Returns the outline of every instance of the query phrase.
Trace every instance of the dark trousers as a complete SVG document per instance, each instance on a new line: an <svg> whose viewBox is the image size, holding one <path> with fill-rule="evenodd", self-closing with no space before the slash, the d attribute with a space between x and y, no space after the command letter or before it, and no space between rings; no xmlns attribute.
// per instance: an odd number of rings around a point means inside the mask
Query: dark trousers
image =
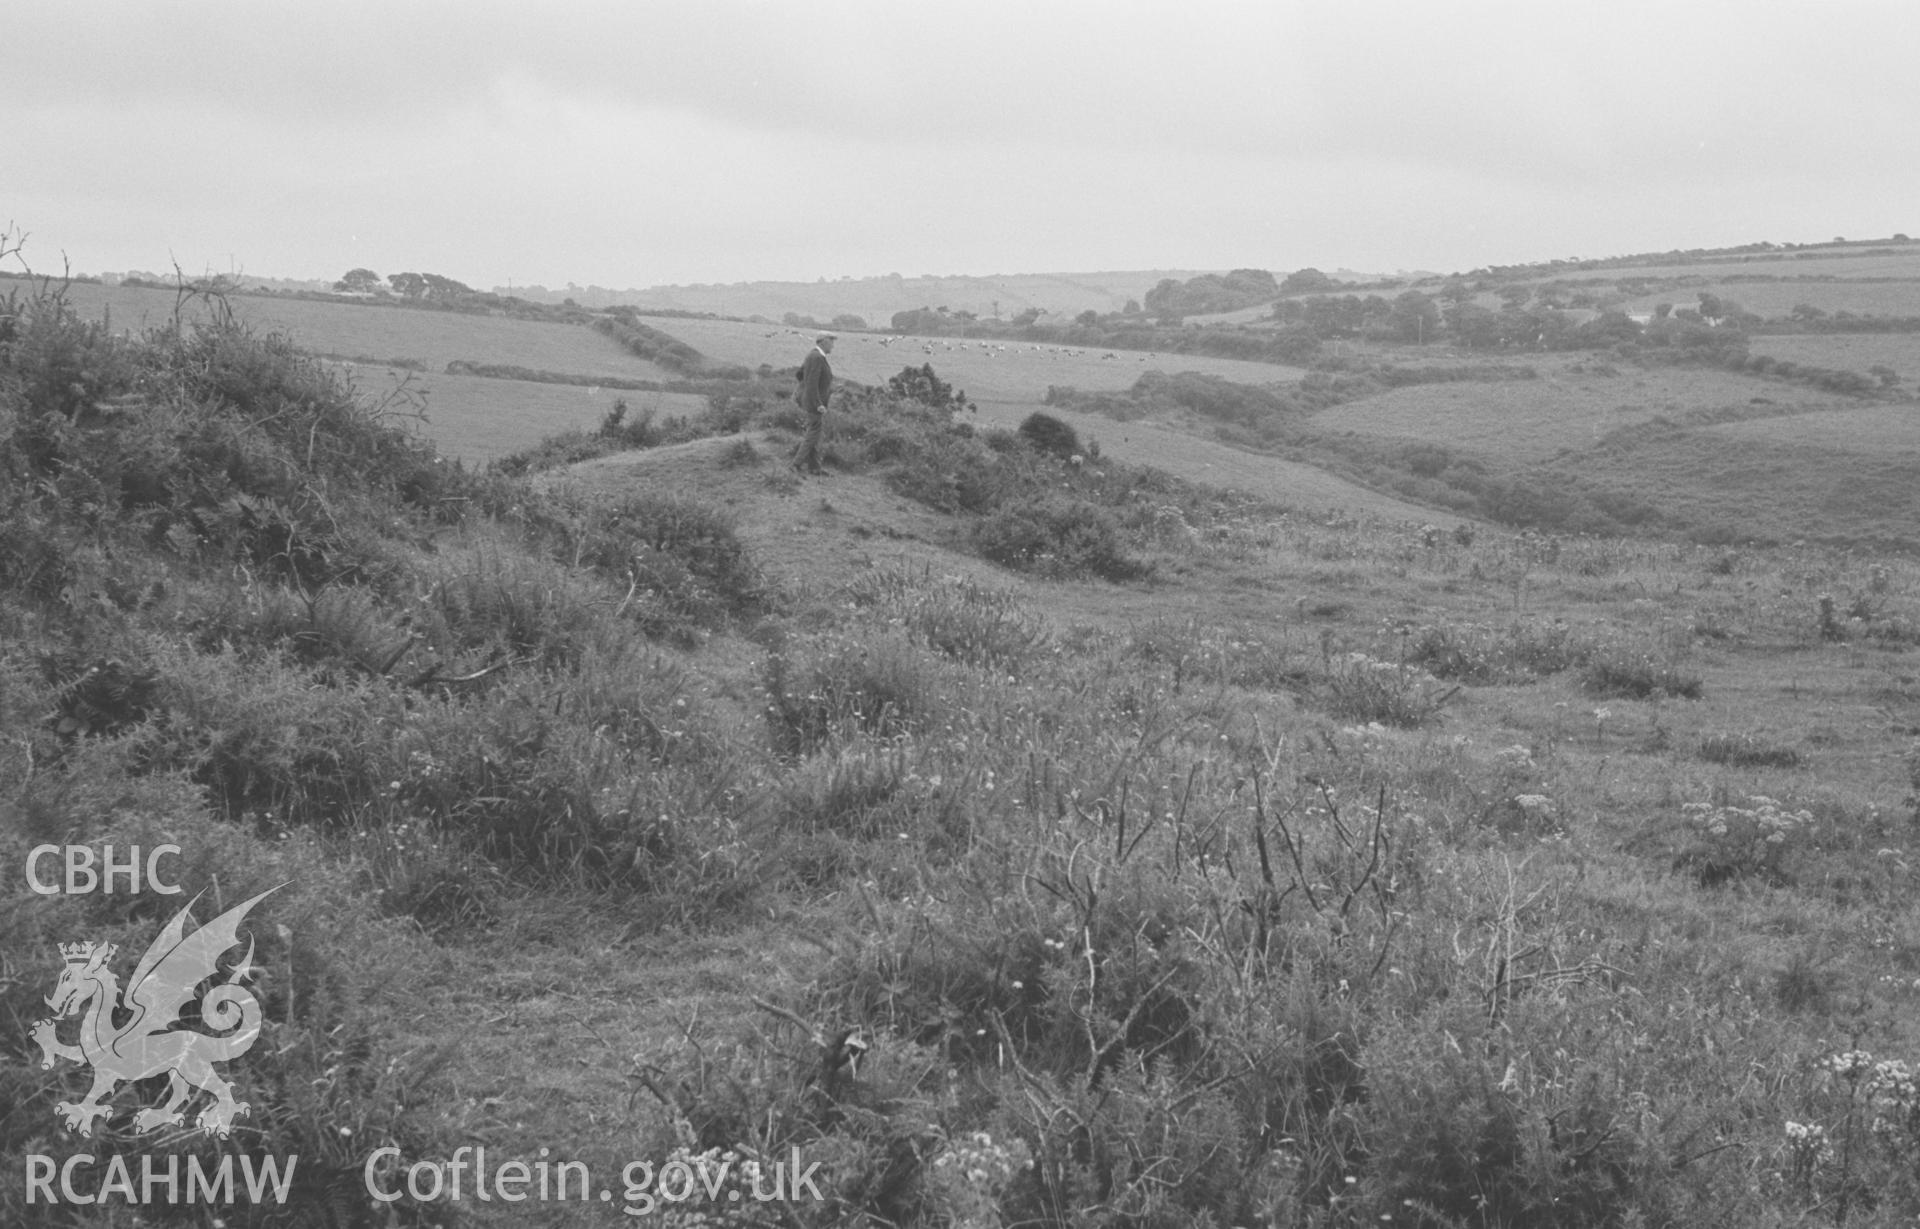
<svg viewBox="0 0 1920 1229"><path fill-rule="evenodd" d="M798 468L811 470L822 468L821 454L824 431L825 409L807 411L808 419L802 439L793 456L793 464Z"/></svg>

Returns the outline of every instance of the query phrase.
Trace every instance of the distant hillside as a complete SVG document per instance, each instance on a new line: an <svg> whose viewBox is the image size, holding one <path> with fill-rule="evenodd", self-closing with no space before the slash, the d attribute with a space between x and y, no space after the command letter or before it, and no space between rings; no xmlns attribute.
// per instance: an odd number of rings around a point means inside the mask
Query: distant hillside
<svg viewBox="0 0 1920 1229"><path fill-rule="evenodd" d="M1160 269L1082 273L1035 273L980 276L890 276L799 282L766 281L729 284L701 284L617 290L596 286L551 291L541 287L516 287L513 293L535 301L558 301L567 297L588 308L628 304L647 309L677 310L738 317L759 315L776 320L790 312L826 320L841 315L857 315L880 328L897 311L943 306L989 318L996 313L1009 317L1034 307L1048 313L1071 315L1089 309L1105 312L1121 310L1129 299L1140 300L1164 278L1187 279L1205 271Z"/></svg>
<svg viewBox="0 0 1920 1229"><path fill-rule="evenodd" d="M944 307L955 313L970 312L983 319L1009 319L1033 309L1052 316L1071 317L1089 309L1105 314L1122 310L1130 300L1140 304L1163 282L1227 274L1226 270L1150 269L1146 270L1067 273L1032 273L974 276L898 275L803 282L763 282L669 286L621 290L592 286L552 290L539 286L515 286L510 293L533 302L558 303L568 299L587 309L627 304L646 310L679 311L742 318L756 316L778 321L790 313L826 321L845 315L859 316L872 327L883 328L895 312ZM1370 281L1379 276L1340 268L1333 275L1343 281Z"/></svg>

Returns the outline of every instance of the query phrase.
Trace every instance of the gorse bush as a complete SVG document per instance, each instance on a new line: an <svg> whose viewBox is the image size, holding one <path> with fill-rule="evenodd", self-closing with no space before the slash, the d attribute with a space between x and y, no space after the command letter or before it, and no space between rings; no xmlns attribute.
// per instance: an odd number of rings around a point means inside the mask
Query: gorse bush
<svg viewBox="0 0 1920 1229"><path fill-rule="evenodd" d="M387 408L363 406L335 375L276 336L260 339L227 318L161 330L144 343L118 342L117 377L78 383L84 401L43 404L24 396L10 406L11 435L26 466L46 479L29 487L21 512L36 502L54 524L73 513L124 518L129 529L191 561L237 561L305 585L379 580L388 570L378 529L343 510L391 500L438 516L452 515L468 477L391 422ZM60 310L42 309L33 318L46 320L47 347L95 345L95 330Z"/></svg>
<svg viewBox="0 0 1920 1229"><path fill-rule="evenodd" d="M408 419L419 417L419 401L404 387L378 403L362 402L335 370L302 354L284 334L260 337L222 312L213 324L193 329L178 327L163 335L161 381L200 410L189 425L204 425L206 408L225 409L290 457L297 457L301 471L416 502L427 492L446 485L445 476L431 472L444 464L429 445L403 428Z"/></svg>
<svg viewBox="0 0 1920 1229"><path fill-rule="evenodd" d="M984 558L1008 567L1056 578L1087 574L1111 581L1130 581L1151 574L1151 566L1130 556L1122 541L1120 528L1110 512L1086 500L1043 495L998 509L976 524L971 534L974 544Z"/></svg>
<svg viewBox="0 0 1920 1229"><path fill-rule="evenodd" d="M731 617L755 610L763 598L763 583L727 517L707 505L641 493L610 501L556 501L562 515L548 517L545 523L556 559L572 567L588 567L625 588L629 601L623 608L656 636L681 627L714 627Z"/></svg>
<svg viewBox="0 0 1920 1229"><path fill-rule="evenodd" d="M1076 455L1080 452L1077 434L1071 426L1054 416L1035 412L1023 420L1018 429L1019 436L1040 451L1061 459Z"/></svg>
<svg viewBox="0 0 1920 1229"><path fill-rule="evenodd" d="M29 424L54 417L74 424L93 419L103 400L132 391L141 374L140 357L135 346L115 336L109 320L83 321L61 295L45 293L23 296L15 289L0 304L0 369L5 371L13 400ZM54 428L42 422L37 431L21 441L28 461L44 464L46 441L35 437Z"/></svg>
<svg viewBox="0 0 1920 1229"><path fill-rule="evenodd" d="M903 368L901 372L888 378L887 389L893 396L912 401L937 409L944 410L965 406L966 401L964 391L956 392L949 383L939 378L930 363L917 369L910 366Z"/></svg>

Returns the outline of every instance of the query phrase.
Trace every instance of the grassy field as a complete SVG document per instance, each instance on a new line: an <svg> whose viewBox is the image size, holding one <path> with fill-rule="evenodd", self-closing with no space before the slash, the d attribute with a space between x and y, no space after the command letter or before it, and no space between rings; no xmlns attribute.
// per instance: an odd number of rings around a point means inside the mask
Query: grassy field
<svg viewBox="0 0 1920 1229"><path fill-rule="evenodd" d="M667 382L675 376L628 353L605 337L583 326L432 311L237 294L228 300L237 317L260 332L284 332L311 352L382 360L411 359L423 362L429 372L442 372L451 361L516 365L538 370ZM166 323L172 316L177 296L169 290L75 284L66 293L76 310L90 319L109 313L116 328L143 328Z"/></svg>
<svg viewBox="0 0 1920 1229"><path fill-rule="evenodd" d="M1569 269L1548 265L1539 267L1542 278L1562 273L1569 278L1601 277L1609 280L1639 276L1672 277L1717 270L1726 273L1754 273L1773 276L1799 276L1807 273L1857 277L1913 274L1920 269L1920 245L1901 240L1890 239L1862 245L1817 244L1769 252L1706 251L1669 260L1655 253L1647 256L1644 263L1632 263L1601 269Z"/></svg>
<svg viewBox="0 0 1920 1229"><path fill-rule="evenodd" d="M1886 316L1920 317L1920 276L1907 281L1833 281L1823 280L1756 282L1711 281L1706 284L1624 299L1622 311L1649 311L1662 301L1682 308L1697 305L1699 293L1710 292L1764 318L1787 317L1799 304L1807 304L1831 314L1842 310Z"/></svg>
<svg viewBox="0 0 1920 1229"><path fill-rule="evenodd" d="M596 387L441 374L412 374L349 364L355 383L369 394L383 395L396 388L423 396L428 417L419 430L445 454L478 465L529 448L547 437L571 430L591 430L598 426L617 400L624 400L634 415L650 410L658 417L695 414L707 404L704 396L681 393L611 390Z"/></svg>
<svg viewBox="0 0 1920 1229"><path fill-rule="evenodd" d="M1638 433L1544 466L1542 476L1589 483L1655 509L1698 534L1732 543L1818 541L1853 544L1863 549L1913 549L1920 516L1920 456L1911 450L1912 431L1861 411L1839 411L1822 415L1683 430ZM1849 425L1883 430L1879 446L1869 449L1843 439Z"/></svg>
<svg viewBox="0 0 1920 1229"><path fill-rule="evenodd" d="M1238 324L1258 323L1269 318L1273 310L1273 303L1266 303L1232 311L1215 313L1193 314L1184 317L1184 322L1191 325Z"/></svg>
<svg viewBox="0 0 1920 1229"><path fill-rule="evenodd" d="M1920 418L1911 402L1868 404L1776 379L1702 368L1618 365L1546 355L1538 381L1420 384L1335 406L1309 419L1308 450L1350 435L1444 449L1443 455L1477 467L1472 478L1448 479L1478 490L1488 475L1537 492L1520 500L1546 506L1553 491L1576 492L1619 517L1645 520L1705 541L1824 541L1912 549L1920 510ZM1403 493L1419 489L1403 481L1392 484Z"/></svg>
<svg viewBox="0 0 1920 1229"><path fill-rule="evenodd" d="M1790 448L1802 448L1851 453L1889 459L1903 456L1907 465L1920 464L1920 408L1908 403L1836 409L1821 413L1767 418L1713 426L1711 432L1743 439L1760 440Z"/></svg>
<svg viewBox="0 0 1920 1229"><path fill-rule="evenodd" d="M596 427L618 397L637 413L651 408L659 417L696 413L705 403L705 397L675 393L604 390L590 384L568 385L445 374L446 364L456 361L516 366L589 379L599 377L670 382L678 377L632 355L602 335L582 326L441 312L241 295L227 299L237 319L261 333L283 332L312 353L377 362L342 362L341 367L365 395L376 400L391 398L396 411L424 407L429 418L420 429L448 456L479 464L528 448L550 435ZM84 319L109 319L116 329L141 330L171 321L177 300L174 292L142 287L104 287L85 283L69 286L65 296ZM422 371L392 370L382 364L396 360L422 363ZM204 314L204 308L189 305L190 319Z"/></svg>
<svg viewBox="0 0 1920 1229"><path fill-rule="evenodd" d="M1753 353L1820 367L1865 372L1877 366L1890 368L1910 382L1920 379L1920 334L1880 334L1779 335L1755 337L1750 345Z"/></svg>
<svg viewBox="0 0 1920 1229"><path fill-rule="evenodd" d="M1920 276L1920 245L1889 244L1870 252L1829 247L1803 249L1804 258L1792 254L1706 257L1687 263L1637 265L1605 270L1582 270L1569 273L1568 278L1614 281L1637 277L1750 276L1791 279L1812 278L1863 279L1893 277L1909 278Z"/></svg>
<svg viewBox="0 0 1920 1229"><path fill-rule="evenodd" d="M1190 355L1166 355L1013 342L984 342L947 338L906 338L883 345L889 334L843 334L832 357L836 373L864 383L881 384L905 367L932 363L940 377L977 400L1041 404L1049 385L1069 385L1087 389L1124 389L1147 370L1199 371L1250 384L1297 380L1305 373L1299 368ZM756 367L765 362L777 368L796 368L812 343L811 335L790 328L706 320L652 319L647 322L719 361Z"/></svg>
<svg viewBox="0 0 1920 1229"><path fill-rule="evenodd" d="M1682 418L1695 413L1771 414L1830 409L1849 402L1746 375L1706 369L1616 367L1595 361L1544 355L1538 380L1422 384L1337 406L1314 415L1310 423L1319 430L1432 442L1467 450L1501 465L1535 461L1591 446L1615 431L1659 417Z"/></svg>
<svg viewBox="0 0 1920 1229"><path fill-rule="evenodd" d="M220 1207L220 1224L560 1226L631 1223L665 1162L817 1161L818 1199L733 1204L661 1206L663 1224L726 1211L737 1225L1127 1229L1197 1225L1911 1229L1920 1196L1920 562L1909 552L1793 544L1828 531L1910 545L1920 508L1903 404L1829 403L1785 381L1547 356L1536 381L1414 388L1337 407L1391 439L1427 413L1426 442L1482 450L1513 473L1602 484L1726 534L1712 545L1513 531L1383 500L1376 515L1285 495L1328 475L1152 423L1071 417L1102 449L1079 461L986 429L1021 418L1052 359L841 344L847 374L876 380L917 358L987 401L976 413L849 396L831 421L827 476L802 480L779 462L796 437L794 411L771 398L735 431L518 478L451 472L372 419L373 368L353 401L298 355L218 330L168 343L120 342L36 308L0 341L0 735L0 861L19 867L38 843L171 844L184 892L36 896L18 873L0 879L0 1221L134 1225L133 1209L27 1206L27 1158L300 1155L292 1212ZM68 1059L43 1070L33 1034L75 939L117 942L123 969L194 892L225 904L282 883L248 926L260 1042L222 1066L252 1105L230 1138L132 1125L149 1080L84 1140L60 1125L89 1079ZM489 1163L575 1162L595 1180L569 1201L438 1200L405 1189L486 1147ZM433 419L450 448L480 448L502 421L605 410L586 388L536 385L562 400ZM720 361L792 363L805 344L732 330L686 339ZM518 396L516 382L428 376L445 403ZM1876 441L1853 451L1766 432L1805 423ZM368 1198L368 1157L396 1149L394 1203ZM1071 356L1085 378L1134 379L1100 356ZM1775 416L1712 427L1691 419L1747 410Z"/></svg>

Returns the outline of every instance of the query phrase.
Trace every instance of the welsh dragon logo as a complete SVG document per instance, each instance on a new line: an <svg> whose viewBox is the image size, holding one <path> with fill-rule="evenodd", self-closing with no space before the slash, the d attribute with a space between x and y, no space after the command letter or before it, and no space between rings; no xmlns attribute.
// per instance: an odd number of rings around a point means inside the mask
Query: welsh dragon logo
<svg viewBox="0 0 1920 1229"><path fill-rule="evenodd" d="M249 938L246 956L198 999L202 1023L225 1034L217 1036L174 1027L198 984L218 974L218 957L238 943L238 928L250 910L276 887L242 902L186 936L186 919L198 895L173 917L137 963L125 994L109 966L118 946L87 942L59 945L65 968L46 1003L56 1015L35 1024L29 1034L42 1048L44 1070L61 1058L93 1066L94 1082L85 1099L55 1106L67 1129L91 1137L95 1121L113 1113L106 1101L118 1083L165 1074L169 1079L167 1103L137 1112L133 1125L142 1132L183 1123L182 1105L198 1088L215 1099L195 1120L197 1129L225 1138L237 1116L249 1114L249 1103L234 1099L232 1086L215 1071L213 1064L243 1055L260 1035L261 1007L241 982L252 970L253 943ZM62 1044L55 1035L59 1020L82 1015L78 1046Z"/></svg>

